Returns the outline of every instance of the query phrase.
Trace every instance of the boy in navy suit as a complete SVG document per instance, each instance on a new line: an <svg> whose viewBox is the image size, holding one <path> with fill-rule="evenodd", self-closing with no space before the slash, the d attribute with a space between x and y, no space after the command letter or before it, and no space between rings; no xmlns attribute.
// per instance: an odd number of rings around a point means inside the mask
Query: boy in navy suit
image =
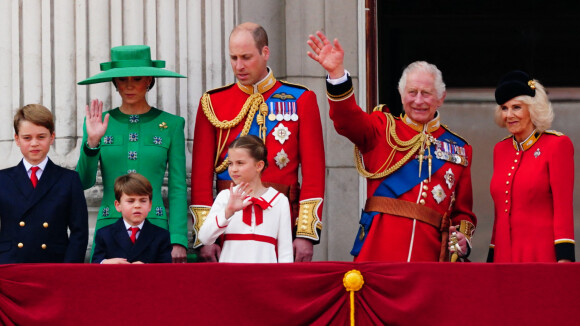
<svg viewBox="0 0 580 326"><path fill-rule="evenodd" d="M114 185L115 201L115 207L122 216L118 221L97 231L95 238L95 245L92 263L111 264L152 263L172 263L171 255L172 247L168 231L149 222L146 218L152 206L152 187L149 181L143 176L137 173L130 173L117 178Z"/></svg>
<svg viewBox="0 0 580 326"><path fill-rule="evenodd" d="M77 172L56 165L46 156L55 138L53 116L47 108L38 104L29 104L19 109L14 118L15 141L23 155L23 159L18 165L0 171L0 264L19 263L84 263L88 239L88 214L83 189Z"/></svg>

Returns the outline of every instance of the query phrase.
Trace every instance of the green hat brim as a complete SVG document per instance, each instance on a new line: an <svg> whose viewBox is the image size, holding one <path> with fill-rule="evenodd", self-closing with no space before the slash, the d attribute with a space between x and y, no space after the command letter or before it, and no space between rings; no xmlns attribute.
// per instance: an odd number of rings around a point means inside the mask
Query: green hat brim
<svg viewBox="0 0 580 326"><path fill-rule="evenodd" d="M79 85L83 85L99 83L112 81L113 78L120 77L126 77L149 76L161 78L187 78L182 75L165 69L153 67L125 67L123 68L115 68L102 72L80 82L78 82Z"/></svg>

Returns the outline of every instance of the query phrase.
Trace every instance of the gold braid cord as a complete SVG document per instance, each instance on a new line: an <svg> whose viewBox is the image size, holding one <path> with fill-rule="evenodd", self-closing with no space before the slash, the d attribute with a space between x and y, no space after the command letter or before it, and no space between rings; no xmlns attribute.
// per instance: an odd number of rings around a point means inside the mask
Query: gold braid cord
<svg viewBox="0 0 580 326"><path fill-rule="evenodd" d="M421 149L422 145L428 137L425 133L420 133L407 141L400 140L396 133L395 120L391 114L385 113L388 122L387 127L386 139L389 146L393 149L384 163L376 172L370 172L365 169L361 154L357 146L354 146L354 152L356 168L360 175L368 179L381 179L391 174L397 170L408 161L411 156ZM388 166L392 163L396 152L404 152L408 151L406 155L400 160L390 167L386 168Z"/></svg>
<svg viewBox="0 0 580 326"><path fill-rule="evenodd" d="M248 134L249 131L256 112L258 112L257 121L260 127L260 137L265 143L266 133L265 118L268 113L268 108L261 93L256 93L249 96L238 115L232 120L228 121L227 120L221 121L218 119L212 106L210 96L208 93L204 93L201 100L203 112L213 126L221 130L227 129L229 134L229 129L230 129L238 125L245 116L246 120L240 136L244 136ZM220 173L226 170L228 165L228 161L227 157L218 167L217 162L219 157L225 148L225 144L227 143L227 135L220 146L218 143L218 150L216 153L216 163L215 172Z"/></svg>

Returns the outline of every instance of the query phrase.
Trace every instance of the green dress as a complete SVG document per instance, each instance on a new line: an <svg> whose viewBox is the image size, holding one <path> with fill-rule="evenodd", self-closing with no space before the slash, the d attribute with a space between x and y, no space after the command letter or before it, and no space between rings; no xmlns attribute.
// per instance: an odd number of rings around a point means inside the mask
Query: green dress
<svg viewBox="0 0 580 326"><path fill-rule="evenodd" d="M153 108L145 114L137 115L126 115L117 108L110 111L110 118L106 133L102 138L99 147L92 149L87 146L86 121L84 128L83 146L76 169L80 176L84 189L88 189L95 184L98 166L100 162L103 187L103 196L94 232L117 221L122 215L115 209L114 182L117 177L132 172L140 173L150 181L153 189L152 208L147 218L151 223L169 230L172 244L178 244L187 248L187 194L185 160L185 141L184 130L185 120L181 117ZM162 197L162 186L166 169L168 170L168 195L169 219Z"/></svg>

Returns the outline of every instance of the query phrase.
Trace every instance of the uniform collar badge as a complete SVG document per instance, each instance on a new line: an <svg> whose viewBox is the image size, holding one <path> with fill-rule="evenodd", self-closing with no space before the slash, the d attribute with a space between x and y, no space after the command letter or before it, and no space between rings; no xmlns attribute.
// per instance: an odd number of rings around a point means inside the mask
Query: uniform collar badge
<svg viewBox="0 0 580 326"><path fill-rule="evenodd" d="M413 129L418 132L422 132L424 131L428 133L431 133L437 130L440 126L440 116L438 110L435 115L434 119L425 124L418 123L411 119L408 115L404 114L403 113L402 118L403 122Z"/></svg>
<svg viewBox="0 0 580 326"><path fill-rule="evenodd" d="M253 85L242 85L238 80L237 84L240 89L245 93L249 95L256 93L262 94L268 91L274 87L276 80L273 74L271 69L267 66L268 72L266 77L257 83Z"/></svg>
<svg viewBox="0 0 580 326"><path fill-rule="evenodd" d="M534 130L523 142L519 143L517 141L514 136L512 139L514 147L517 151L525 151L532 147L538 140L542 134L543 133L536 131L538 130Z"/></svg>

